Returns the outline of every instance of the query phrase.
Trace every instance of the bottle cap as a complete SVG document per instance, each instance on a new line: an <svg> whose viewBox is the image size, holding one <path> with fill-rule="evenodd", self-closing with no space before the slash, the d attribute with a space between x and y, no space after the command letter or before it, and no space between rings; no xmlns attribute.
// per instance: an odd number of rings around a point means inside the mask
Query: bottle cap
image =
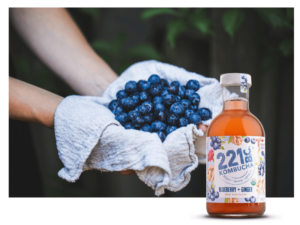
<svg viewBox="0 0 300 225"><path fill-rule="evenodd" d="M222 74L220 77L220 83L222 87L225 86L239 86L247 84L248 87L251 87L252 84L251 77L249 74L239 73L225 73L227 74Z"/></svg>

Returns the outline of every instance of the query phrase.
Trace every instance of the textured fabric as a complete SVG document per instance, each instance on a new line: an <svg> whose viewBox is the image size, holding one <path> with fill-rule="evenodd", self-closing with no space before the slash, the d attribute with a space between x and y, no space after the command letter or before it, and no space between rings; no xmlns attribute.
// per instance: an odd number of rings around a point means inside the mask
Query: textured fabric
<svg viewBox="0 0 300 225"><path fill-rule="evenodd" d="M221 112L222 106L221 88L217 80L199 75L171 65L154 61L144 61L131 66L116 80L107 88L102 97L92 97L70 96L64 99L57 109L55 115L55 131L58 153L65 167L59 171L59 176L71 182L76 181L84 170L95 169L103 171L120 171L130 169L135 170L138 176L142 181L155 190L156 195L164 194L164 189L177 192L187 185L191 177L190 173L197 167L199 161L205 162L205 134L194 125L180 128L168 135L164 143L161 142L156 133L151 133L134 130L126 130L114 119L114 115L107 109L109 102L115 98L117 91L124 88L125 84L130 80L137 81L143 79L147 80L150 75L157 74L171 82L176 80L185 85L188 80L193 79L198 80L201 87L197 93L202 97L199 106L209 108L212 112L213 118ZM203 124L209 125L212 120L206 120Z"/></svg>

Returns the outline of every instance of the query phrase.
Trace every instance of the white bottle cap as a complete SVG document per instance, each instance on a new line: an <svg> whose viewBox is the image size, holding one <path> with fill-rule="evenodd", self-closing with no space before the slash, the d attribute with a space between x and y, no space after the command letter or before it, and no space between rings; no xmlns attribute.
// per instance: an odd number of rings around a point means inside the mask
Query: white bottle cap
<svg viewBox="0 0 300 225"><path fill-rule="evenodd" d="M251 77L249 74L237 73L225 73L227 74L222 74L220 77L220 83L222 87L225 86L240 86L242 81L246 81L248 87L251 87L252 84Z"/></svg>

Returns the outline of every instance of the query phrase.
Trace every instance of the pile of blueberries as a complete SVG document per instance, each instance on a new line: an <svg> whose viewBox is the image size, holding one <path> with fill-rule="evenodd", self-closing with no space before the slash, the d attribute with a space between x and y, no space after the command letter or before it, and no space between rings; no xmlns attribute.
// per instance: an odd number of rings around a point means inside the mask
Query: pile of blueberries
<svg viewBox="0 0 300 225"><path fill-rule="evenodd" d="M254 203L256 202L256 198L253 196L249 197L251 198L245 198L246 203L247 202Z"/></svg>
<svg viewBox="0 0 300 225"><path fill-rule="evenodd" d="M217 137L213 137L215 136L211 137L212 141L210 142L210 146L215 150L217 150L221 148L221 139Z"/></svg>
<svg viewBox="0 0 300 225"><path fill-rule="evenodd" d="M196 93L200 88L200 83L196 80L189 80L186 84L186 86L182 86L178 81L174 81L170 84L166 79L162 79L157 75L154 74L149 77L148 81L144 80L139 80L138 82L132 81L127 82L124 90L118 91L116 95L117 99L112 100L107 107L115 114L115 119L121 123L126 129L134 129L149 132L156 132L163 143L167 135L176 130L177 128L186 126L189 124L194 124L198 125L200 122L212 118L212 114L210 110L206 108L197 109L200 102L200 97L198 93Z"/></svg>
<svg viewBox="0 0 300 225"><path fill-rule="evenodd" d="M213 201L217 198L219 198L219 192L215 192L214 188L211 188L211 189L210 193L209 191L207 195L208 199L211 199L209 200Z"/></svg>
<svg viewBox="0 0 300 225"><path fill-rule="evenodd" d="M244 139L245 143L249 143L250 142L250 138L248 137L247 137ZM255 144L256 142L255 138L252 138L251 141L252 144Z"/></svg>

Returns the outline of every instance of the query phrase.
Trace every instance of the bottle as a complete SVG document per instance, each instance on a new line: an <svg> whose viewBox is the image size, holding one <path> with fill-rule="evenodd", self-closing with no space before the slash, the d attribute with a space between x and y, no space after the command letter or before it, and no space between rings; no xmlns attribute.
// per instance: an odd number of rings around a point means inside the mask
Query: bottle
<svg viewBox="0 0 300 225"><path fill-rule="evenodd" d="M263 127L259 120L249 111L249 89L252 83L250 74L229 73L221 75L220 82L222 88L223 102L223 110L218 116L214 118L209 127L207 132L206 149L206 164L207 180L206 178L207 211L210 216L217 217L230 217L234 218L247 217L257 217L262 215L265 211L265 200L266 196L265 179L266 175L265 166L265 135Z"/></svg>

